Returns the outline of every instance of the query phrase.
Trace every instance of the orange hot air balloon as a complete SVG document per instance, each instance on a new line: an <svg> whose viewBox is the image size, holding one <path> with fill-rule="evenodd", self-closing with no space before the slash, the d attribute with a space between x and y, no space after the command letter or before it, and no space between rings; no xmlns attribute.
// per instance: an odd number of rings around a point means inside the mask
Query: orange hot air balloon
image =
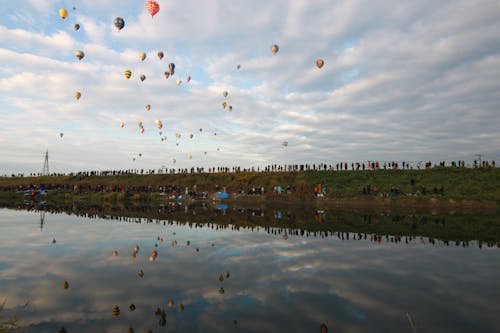
<svg viewBox="0 0 500 333"><path fill-rule="evenodd" d="M324 60L322 59L318 59L316 62L316 66L320 69L322 68L324 64Z"/></svg>
<svg viewBox="0 0 500 333"><path fill-rule="evenodd" d="M147 10L153 19L153 16L157 14L159 12L160 8L159 4L155 1L149 0L151 1L147 1L146 5L145 5Z"/></svg>

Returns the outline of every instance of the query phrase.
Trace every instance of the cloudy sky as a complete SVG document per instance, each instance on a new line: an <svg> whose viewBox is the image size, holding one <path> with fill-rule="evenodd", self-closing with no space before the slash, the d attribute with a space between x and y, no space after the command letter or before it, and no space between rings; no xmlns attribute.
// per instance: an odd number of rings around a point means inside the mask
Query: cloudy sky
<svg viewBox="0 0 500 333"><path fill-rule="evenodd" d="M500 1L490 0L418 1L404 2L392 0L340 0L248 1L210 0L158 1L161 11L153 18L146 12L145 1L127 0L74 1L44 0L3 1L0 10L0 147L2 154L0 174L41 172L45 150L49 150L51 172L121 169L228 165L255 166L277 163L360 161L474 160L476 153L489 160L500 159ZM176 63L175 75L167 80L164 75L169 63ZM125 19L125 27L118 32L112 23L117 16ZM63 21L57 12L61 8L68 8L69 16ZM326 63L321 70L314 65L319 57ZM79 62L74 55L81 49L86 56ZM154 123L158 118L164 124L160 134ZM279 45L279 52L274 56L270 50L273 44ZM133 71L129 80L123 76L126 69ZM225 101L233 107L231 112L220 104ZM144 133L140 133L137 121L143 121ZM156 55L161 49L166 56L161 60ZM142 62L139 57L141 50L148 56ZM77 90L83 96L77 101L74 96ZM147 78L141 83L140 74Z"/></svg>

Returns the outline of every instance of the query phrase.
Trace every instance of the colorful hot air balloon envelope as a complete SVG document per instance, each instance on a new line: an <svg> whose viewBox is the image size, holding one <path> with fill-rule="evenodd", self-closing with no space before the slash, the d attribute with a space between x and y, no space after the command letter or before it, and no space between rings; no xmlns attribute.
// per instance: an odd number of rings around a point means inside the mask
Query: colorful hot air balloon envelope
<svg viewBox="0 0 500 333"><path fill-rule="evenodd" d="M228 95L228 92L226 91L225 90L222 94L225 99Z"/></svg>
<svg viewBox="0 0 500 333"><path fill-rule="evenodd" d="M125 25L125 23L124 19L120 17L116 17L114 20L114 24L116 28L118 31L122 30Z"/></svg>
<svg viewBox="0 0 500 333"><path fill-rule="evenodd" d="M189 83L191 79L192 78L188 75L185 80L186 80L187 83Z"/></svg>
<svg viewBox="0 0 500 333"><path fill-rule="evenodd" d="M118 306L116 304L115 307L113 309L112 313L113 317L118 317L120 314L120 310Z"/></svg>
<svg viewBox="0 0 500 333"><path fill-rule="evenodd" d="M125 127L125 123L123 122L121 122L120 126L121 128Z"/></svg>
<svg viewBox="0 0 500 333"><path fill-rule="evenodd" d="M222 107L225 108L226 108L227 104L226 102L222 102Z"/></svg>
<svg viewBox="0 0 500 333"><path fill-rule="evenodd" d="M144 132L144 128L140 128L140 133L143 134Z"/></svg>
<svg viewBox="0 0 500 333"><path fill-rule="evenodd" d="M124 71L124 75L127 79L131 79L130 78L132 74L131 70L128 69Z"/></svg>
<svg viewBox="0 0 500 333"><path fill-rule="evenodd" d="M176 83L178 84L176 85L180 85L182 82L182 80L181 79L177 79Z"/></svg>
<svg viewBox="0 0 500 333"><path fill-rule="evenodd" d="M169 69L170 75L174 75L175 71L175 65L174 63L170 63L169 65Z"/></svg>
<svg viewBox="0 0 500 333"><path fill-rule="evenodd" d="M150 111L151 107L151 105L147 104L149 105L145 105L147 106L145 107L147 111Z"/></svg>
<svg viewBox="0 0 500 333"><path fill-rule="evenodd" d="M77 101L78 100L79 100L81 96L81 93L77 91L77 93L76 91L74 95Z"/></svg>
<svg viewBox="0 0 500 333"><path fill-rule="evenodd" d="M164 56L164 55L163 51L158 51L158 53L157 54L159 59L162 60Z"/></svg>
<svg viewBox="0 0 500 333"><path fill-rule="evenodd" d="M157 14L159 12L160 8L159 4L155 1L150 1L152 0L148 1L147 0L146 6L145 4L147 10L153 19L153 16Z"/></svg>
<svg viewBox="0 0 500 333"><path fill-rule="evenodd" d="M60 9L59 10L59 15L63 20L67 18L68 14L68 11L66 9L62 8Z"/></svg>
<svg viewBox="0 0 500 333"><path fill-rule="evenodd" d="M78 24L74 24L74 28L76 32L77 31L80 29L80 25Z"/></svg>
<svg viewBox="0 0 500 333"><path fill-rule="evenodd" d="M144 52L140 52L139 56L141 61L144 61L146 58L146 53Z"/></svg>
<svg viewBox="0 0 500 333"><path fill-rule="evenodd" d="M143 81L146 79L146 76L143 74L140 75L140 80Z"/></svg>
<svg viewBox="0 0 500 333"><path fill-rule="evenodd" d="M170 72L166 72L168 71L164 72L164 74L167 80L170 76Z"/></svg>
<svg viewBox="0 0 500 333"><path fill-rule="evenodd" d="M279 50L279 46L275 44L271 46L271 50L273 54L276 54Z"/></svg>
<svg viewBox="0 0 500 333"><path fill-rule="evenodd" d="M142 127L143 125L142 121L138 121L137 123L138 127Z"/></svg>
<svg viewBox="0 0 500 333"><path fill-rule="evenodd" d="M318 59L316 62L316 66L320 69L322 68L324 64L324 60L322 59Z"/></svg>
<svg viewBox="0 0 500 333"><path fill-rule="evenodd" d="M79 60L83 59L85 55L83 51L79 50L78 49L75 53L76 58Z"/></svg>

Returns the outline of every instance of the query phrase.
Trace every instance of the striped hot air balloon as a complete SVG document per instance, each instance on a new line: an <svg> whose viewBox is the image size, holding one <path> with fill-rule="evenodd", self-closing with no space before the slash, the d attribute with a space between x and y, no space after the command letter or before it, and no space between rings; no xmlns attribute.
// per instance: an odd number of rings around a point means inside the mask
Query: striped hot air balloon
<svg viewBox="0 0 500 333"><path fill-rule="evenodd" d="M155 1L150 0L149 2L148 0L145 6L147 10L152 17L158 13L160 9L160 8L159 4Z"/></svg>
<svg viewBox="0 0 500 333"><path fill-rule="evenodd" d="M131 70L128 69L124 71L124 75L127 79L131 79L130 78L132 74Z"/></svg>

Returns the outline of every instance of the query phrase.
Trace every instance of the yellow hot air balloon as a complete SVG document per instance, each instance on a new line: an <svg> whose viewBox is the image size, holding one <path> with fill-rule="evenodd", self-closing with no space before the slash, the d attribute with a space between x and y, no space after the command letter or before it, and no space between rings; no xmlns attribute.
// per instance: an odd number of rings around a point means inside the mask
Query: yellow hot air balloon
<svg viewBox="0 0 500 333"><path fill-rule="evenodd" d="M276 54L278 52L279 48L279 46L275 44L273 46L272 44L271 50L273 54Z"/></svg>
<svg viewBox="0 0 500 333"><path fill-rule="evenodd" d="M226 102L222 102L223 109L224 108L226 108L227 104Z"/></svg>
<svg viewBox="0 0 500 333"><path fill-rule="evenodd" d="M131 70L128 69L124 71L124 75L127 79L131 79L130 78L132 74Z"/></svg>
<svg viewBox="0 0 500 333"><path fill-rule="evenodd" d="M148 104L147 106L146 104L146 110L149 111L150 111L151 107L152 106Z"/></svg>
<svg viewBox="0 0 500 333"><path fill-rule="evenodd" d="M183 82L182 81L181 79L177 79L176 83L177 81L177 85L179 85Z"/></svg>
<svg viewBox="0 0 500 333"><path fill-rule="evenodd" d="M139 56L142 62L143 61L144 61L146 57L146 53L144 52L140 52Z"/></svg>
<svg viewBox="0 0 500 333"><path fill-rule="evenodd" d="M138 121L137 123L138 127L142 127L143 125L142 121Z"/></svg>
<svg viewBox="0 0 500 333"><path fill-rule="evenodd" d="M81 94L78 90L77 93L76 91L74 95L77 101L78 100L79 100L81 96Z"/></svg>
<svg viewBox="0 0 500 333"><path fill-rule="evenodd" d="M59 10L59 14L62 19L66 19L68 15L68 11L66 9L62 8L60 9Z"/></svg>
<svg viewBox="0 0 500 333"><path fill-rule="evenodd" d="M178 140L181 136L181 134L180 133L176 133L175 136Z"/></svg>

